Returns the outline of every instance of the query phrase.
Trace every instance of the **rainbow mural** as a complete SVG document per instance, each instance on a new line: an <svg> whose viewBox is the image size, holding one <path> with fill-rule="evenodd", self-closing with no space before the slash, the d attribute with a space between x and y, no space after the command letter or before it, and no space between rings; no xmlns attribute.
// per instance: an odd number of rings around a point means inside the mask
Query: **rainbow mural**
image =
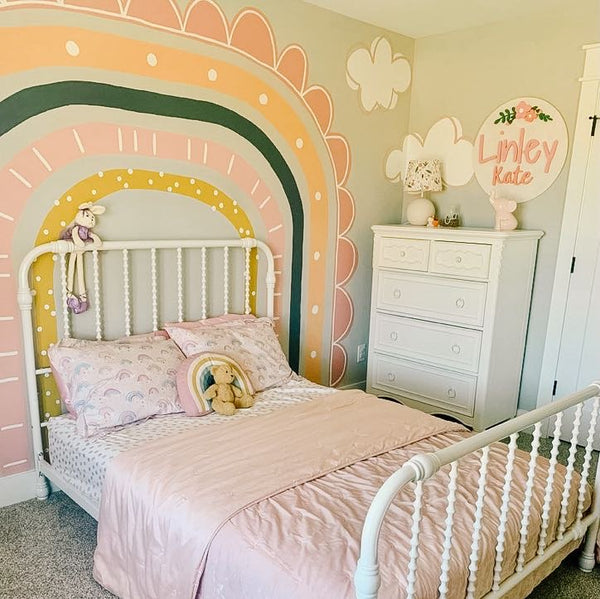
<svg viewBox="0 0 600 599"><path fill-rule="evenodd" d="M156 190L195 198L233 225L242 237L262 230L278 261L291 264L289 271L278 269L276 310L289 322L289 359L292 367L314 381L335 385L343 378L348 363L343 341L353 322L353 302L345 287L356 268L356 249L348 234L354 219L354 199L346 187L351 165L349 146L344 136L332 131L334 109L330 94L322 86L308 84L308 57L300 44L291 44L279 51L271 24L257 9L246 8L229 21L218 3L208 0L193 0L182 13L171 0L67 0L63 2L7 0L0 4L0 51L12 60L0 62L0 74L9 84L0 100L0 142L14 144L18 134L18 149L0 169L0 383L2 394L23 400L9 402L0 415L0 446L2 476L31 469L27 422L13 248L21 222L41 186L51 183L62 188L47 213L38 217L36 244L57 238L61 228L72 219L80 201L100 201L117 192ZM37 346L40 366L45 365L47 346L56 340L56 308L51 297L40 309ZM57 393L50 378L43 383L44 417L57 413ZM39 293L47 293L50 264L36 263L35 283ZM156 169L161 162L202 167L202 179L171 169ZM122 28L106 26L116 22L148 31L153 35L125 35ZM227 196L218 182L231 181L241 197ZM63 172L80 172L79 181L61 184ZM190 134L184 134L170 123L190 122ZM91 161L107 167L90 169Z"/></svg>

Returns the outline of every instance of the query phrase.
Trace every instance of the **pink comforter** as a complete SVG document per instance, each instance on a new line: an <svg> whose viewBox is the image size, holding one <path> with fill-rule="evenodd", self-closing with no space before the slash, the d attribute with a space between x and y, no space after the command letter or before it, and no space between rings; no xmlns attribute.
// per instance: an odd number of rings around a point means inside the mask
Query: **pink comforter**
<svg viewBox="0 0 600 599"><path fill-rule="evenodd" d="M98 532L98 543L94 560L94 575L98 582L123 599L192 599L196 594L211 541L222 526L241 510L275 494L362 460L440 433L464 428L356 391L335 392L325 398L293 406L266 416L233 422L199 432L187 433L120 454L109 466L102 496Z"/></svg>
<svg viewBox="0 0 600 599"><path fill-rule="evenodd" d="M102 499L94 574L99 582L124 599L191 599L196 595L203 599L351 599L354 595L352 583L364 515L378 487L413 454L436 450L465 438L464 428L358 392L339 392L319 400L287 408L277 413L182 435L122 454L109 468ZM446 467L425 484L418 565L417 596L423 599L437 597L449 474ZM381 537L382 573L381 599L397 599L405 594L413 494L409 485L391 506ZM465 597L480 457L471 454L460 461L449 598ZM475 597L480 597L491 587L507 448L495 443L490 453L479 564ZM529 462L528 455L518 451L515 461L502 578L513 572L519 545L520 517ZM547 460L537 459L526 559L535 556L547 471ZM567 523L574 519L578 479L574 477ZM558 508L551 508L548 543L554 538L558 519ZM557 468L555 502L559 505L565 468Z"/></svg>

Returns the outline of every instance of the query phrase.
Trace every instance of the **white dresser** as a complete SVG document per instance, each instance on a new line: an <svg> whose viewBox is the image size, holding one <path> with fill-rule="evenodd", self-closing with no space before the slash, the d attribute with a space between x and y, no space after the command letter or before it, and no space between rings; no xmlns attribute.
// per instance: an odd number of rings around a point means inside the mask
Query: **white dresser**
<svg viewBox="0 0 600 599"><path fill-rule="evenodd" d="M496 231L492 229L432 228L403 226L374 226L373 277L367 386L368 392L398 400L405 404L435 414L447 414L479 431L514 416L516 412L538 239L544 234L540 231Z"/></svg>

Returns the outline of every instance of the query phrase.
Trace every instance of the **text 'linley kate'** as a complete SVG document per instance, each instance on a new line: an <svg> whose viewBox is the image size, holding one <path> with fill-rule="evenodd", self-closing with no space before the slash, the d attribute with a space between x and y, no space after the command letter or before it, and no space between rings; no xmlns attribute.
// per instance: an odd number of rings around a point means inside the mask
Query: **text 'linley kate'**
<svg viewBox="0 0 600 599"><path fill-rule="evenodd" d="M486 155L485 140L485 134L480 134L478 142L478 158L480 165L492 161L496 162L492 176L492 185L502 184L529 185L534 179L534 175L528 170L522 168L523 162L535 166L542 158L545 173L549 172L557 151L559 140L555 138L552 142L532 137L526 140L526 130L522 127L519 131L518 139L502 139L498 140L495 153ZM510 171L506 169L507 163L516 167ZM499 132L503 135L504 131Z"/></svg>

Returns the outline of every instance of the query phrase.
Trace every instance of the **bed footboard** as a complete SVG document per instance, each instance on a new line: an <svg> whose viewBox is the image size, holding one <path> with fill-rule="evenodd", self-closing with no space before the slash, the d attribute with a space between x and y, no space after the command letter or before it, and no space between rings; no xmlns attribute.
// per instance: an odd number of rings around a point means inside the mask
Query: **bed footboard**
<svg viewBox="0 0 600 599"><path fill-rule="evenodd" d="M447 598L457 496L458 462L470 454L478 455L479 468L476 498L471 508L474 513L473 530L470 545L469 571L465 597L474 598L477 579L488 462L491 444L509 438L501 497L492 587L484 599L504 597L545 562L588 533L580 558L580 569L590 571L595 565L595 548L600 516L600 460L595 477L595 489L590 509L584 516L588 478L590 472L595 431L600 405L600 382L595 382L585 389L435 452L414 456L386 480L377 493L368 511L363 528L359 557L354 580L357 599L376 599L381 582L378 552L382 524L395 497L406 487L411 487L414 496L405 595L407 599L416 599L416 582L419 569L419 542L424 486L441 469L449 465L449 476L446 517L443 527L443 546L437 586L440 599ZM507 577L502 575L513 470L519 433L532 427L533 432L520 521L520 536L514 572ZM543 430L553 437L539 525L535 529L537 540L536 556L526 561L525 557L528 538L535 524L532 515L532 497L537 460ZM567 410L574 413L565 473L557 502L556 496L558 459L561 433L566 420L563 416ZM574 490L577 441L580 437L585 439L580 481ZM572 493L576 498L576 510L572 524L568 524L567 514ZM559 513L554 540L550 535L550 509ZM581 417L587 401L590 414L588 430L581 430Z"/></svg>

